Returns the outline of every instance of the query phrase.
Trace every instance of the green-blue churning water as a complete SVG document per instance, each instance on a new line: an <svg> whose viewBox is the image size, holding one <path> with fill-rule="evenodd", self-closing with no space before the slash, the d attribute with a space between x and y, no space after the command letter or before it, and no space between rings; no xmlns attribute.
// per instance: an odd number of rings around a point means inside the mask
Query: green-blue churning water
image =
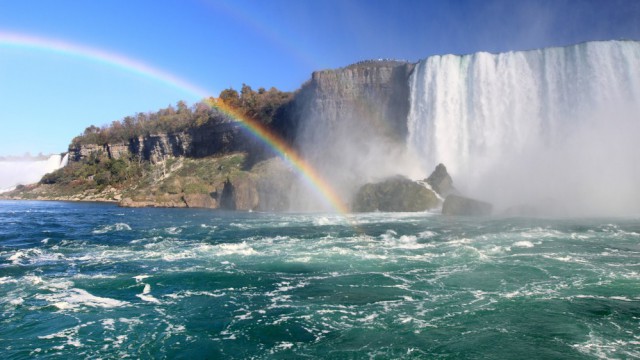
<svg viewBox="0 0 640 360"><path fill-rule="evenodd" d="M480 219L452 218L423 213L401 214L380 213L356 215L361 232L354 229L338 215L240 213L177 209L123 209L112 205L51 202L0 202L0 357L6 359L39 358L167 358L210 359L315 358L355 359L440 358L472 359L531 358L640 358L640 218L556 220L501 218Z"/></svg>

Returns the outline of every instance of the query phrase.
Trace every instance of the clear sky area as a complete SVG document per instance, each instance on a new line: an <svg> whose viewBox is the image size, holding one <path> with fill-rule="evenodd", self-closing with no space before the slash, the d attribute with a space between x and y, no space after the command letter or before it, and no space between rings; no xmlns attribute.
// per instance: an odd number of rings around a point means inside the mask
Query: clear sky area
<svg viewBox="0 0 640 360"><path fill-rule="evenodd" d="M256 89L262 87L293 91L309 78L313 70L337 68L362 60L384 58L415 61L437 54L462 54L480 51L498 52L564 45L591 40L627 39L640 40L640 0L554 0L542 1L514 0L477 1L325 0L214 1L210 0L120 0L98 1L66 0L0 0L0 156L65 152L72 138L92 124L100 126L139 112L153 111L185 99L190 105L206 96L216 96L221 90L231 87L238 89L245 83Z"/></svg>

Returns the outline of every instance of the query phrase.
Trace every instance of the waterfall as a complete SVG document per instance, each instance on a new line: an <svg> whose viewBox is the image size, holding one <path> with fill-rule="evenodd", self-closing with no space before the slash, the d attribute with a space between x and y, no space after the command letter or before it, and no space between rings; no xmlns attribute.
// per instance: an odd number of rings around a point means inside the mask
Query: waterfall
<svg viewBox="0 0 640 360"><path fill-rule="evenodd" d="M59 165L58 168L62 168L66 166L68 164L69 158L69 153L65 153L61 160Z"/></svg>
<svg viewBox="0 0 640 360"><path fill-rule="evenodd" d="M46 158L38 157L28 157L0 159L0 193L12 190L18 185L23 184L23 185L37 182L46 174L66 166L68 162L68 153L63 156L59 154L50 155Z"/></svg>
<svg viewBox="0 0 640 360"><path fill-rule="evenodd" d="M440 162L445 164L454 178L456 187L471 196L488 200L504 208L521 204L535 204L564 209L606 213L640 211L640 146L636 145L640 130L640 44L633 41L587 42L567 47L495 54L479 53L462 56L450 55L429 57L419 63L410 78L410 108L408 118L408 147L419 159L419 166L426 175Z"/></svg>

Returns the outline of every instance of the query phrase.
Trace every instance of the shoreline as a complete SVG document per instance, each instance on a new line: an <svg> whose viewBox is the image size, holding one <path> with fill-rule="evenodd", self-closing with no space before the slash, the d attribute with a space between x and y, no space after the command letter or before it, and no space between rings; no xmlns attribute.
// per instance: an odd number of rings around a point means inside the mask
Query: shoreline
<svg viewBox="0 0 640 360"><path fill-rule="evenodd" d="M97 203L118 204L119 206L119 201L115 200L101 199L74 199L52 198L32 198L34 199L24 198L4 197L0 196L0 201L48 201L71 202L93 202Z"/></svg>

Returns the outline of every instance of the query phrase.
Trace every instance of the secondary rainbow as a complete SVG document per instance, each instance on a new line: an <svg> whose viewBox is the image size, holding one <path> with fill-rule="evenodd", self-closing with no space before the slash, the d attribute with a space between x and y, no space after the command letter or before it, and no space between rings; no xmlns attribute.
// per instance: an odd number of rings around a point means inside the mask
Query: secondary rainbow
<svg viewBox="0 0 640 360"><path fill-rule="evenodd" d="M0 31L0 45L20 47L54 52L75 57L83 58L123 69L160 82L168 86L173 87L197 96L203 99L205 103L220 110L237 121L248 131L271 148L287 162L303 177L306 182L325 203L341 214L348 214L348 208L331 187L313 167L282 139L261 124L240 114L222 102L210 97L211 92L170 73L154 67L137 60L114 53L61 40Z"/></svg>

